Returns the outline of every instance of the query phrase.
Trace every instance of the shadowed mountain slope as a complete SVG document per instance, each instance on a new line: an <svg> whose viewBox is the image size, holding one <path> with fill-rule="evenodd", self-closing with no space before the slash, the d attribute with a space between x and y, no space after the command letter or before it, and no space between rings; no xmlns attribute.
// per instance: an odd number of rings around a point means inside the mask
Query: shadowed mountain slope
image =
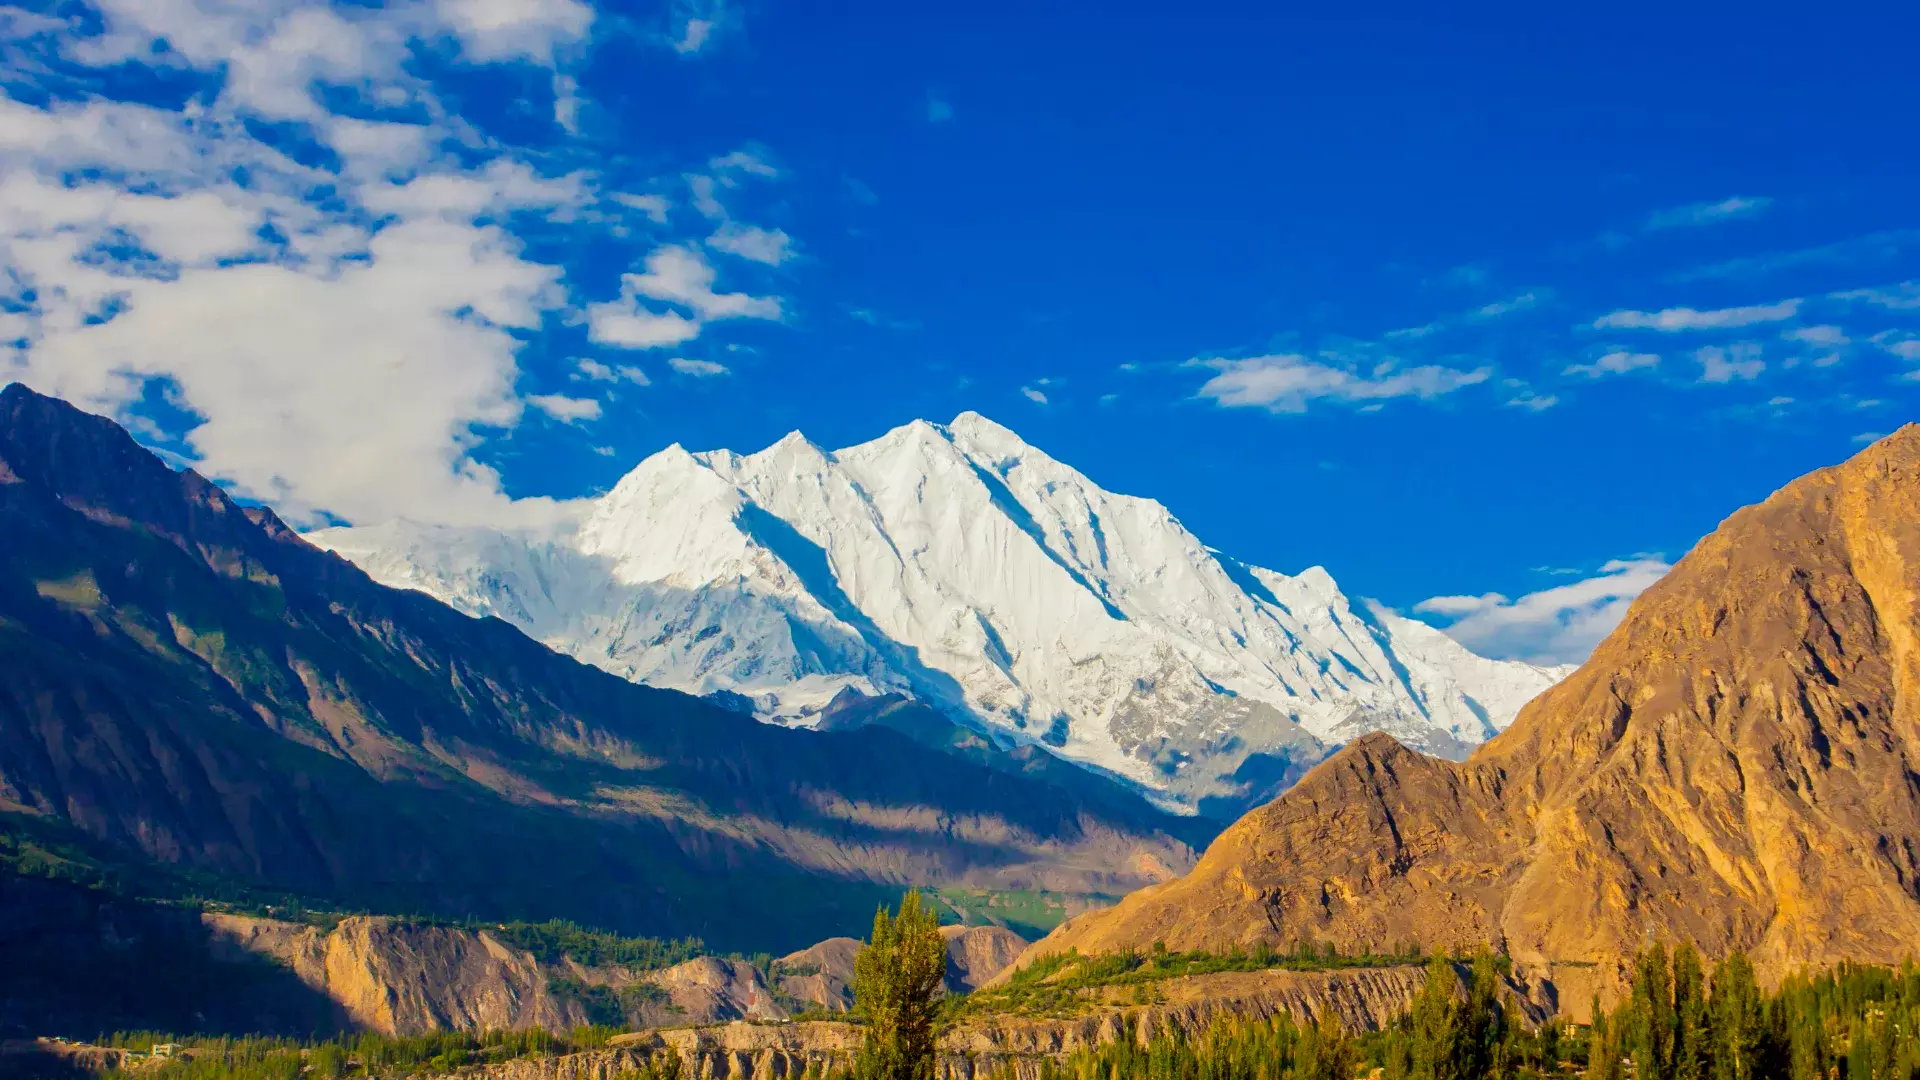
<svg viewBox="0 0 1920 1080"><path fill-rule="evenodd" d="M570 918L638 932L703 935L716 944L785 949L864 924L881 894L906 882L1114 893L1188 865L1205 825L1169 817L1118 791L1098 797L927 749L887 729L811 733L771 727L676 692L641 687L549 651L503 621L467 617L423 595L379 586L345 560L310 546L263 507L241 507L196 473L171 470L112 423L14 384L0 394L0 811L28 811L149 859L372 910Z"/></svg>
<svg viewBox="0 0 1920 1080"><path fill-rule="evenodd" d="M1607 988L1621 961L1648 940L1693 940L1711 957L1745 949L1766 975L1847 958L1891 962L1920 951L1920 433L1911 424L1842 465L1804 476L1761 504L1738 511L1634 603L1625 620L1578 671L1522 709L1513 726L1461 764L1424 757L1379 734L1362 738L1323 763L1291 791L1228 828L1188 876L1073 920L1031 949L1026 958L1074 947L1084 952L1139 947L1216 948L1262 940L1505 946L1522 969L1561 984L1561 1001L1584 1003L1587 983Z"/></svg>

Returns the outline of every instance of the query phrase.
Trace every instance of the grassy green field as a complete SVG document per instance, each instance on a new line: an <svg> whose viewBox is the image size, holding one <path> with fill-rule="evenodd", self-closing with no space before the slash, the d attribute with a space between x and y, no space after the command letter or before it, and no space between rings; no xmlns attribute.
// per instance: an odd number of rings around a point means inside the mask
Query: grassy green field
<svg viewBox="0 0 1920 1080"><path fill-rule="evenodd" d="M1043 937L1073 915L1116 903L1120 897L1095 894L1078 894L1023 890L996 890L947 888L932 892L943 922L971 925L997 925L1006 927L1030 941Z"/></svg>

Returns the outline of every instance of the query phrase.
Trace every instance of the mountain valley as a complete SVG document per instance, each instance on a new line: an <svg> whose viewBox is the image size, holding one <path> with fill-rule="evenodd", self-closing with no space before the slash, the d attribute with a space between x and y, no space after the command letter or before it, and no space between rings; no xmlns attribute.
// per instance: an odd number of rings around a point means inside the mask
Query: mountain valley
<svg viewBox="0 0 1920 1080"><path fill-rule="evenodd" d="M559 917L654 936L700 935L716 948L788 950L861 928L875 905L909 884L1111 895L1184 870L1211 831L1204 821L1176 817L1077 769L1066 787L1047 781L1060 766L972 744L933 750L875 722L840 731L798 731L764 724L675 691L637 686L552 652L500 620L462 615L423 595L380 587L347 562L309 545L262 507L241 507L197 474L171 470L114 424L13 384L0 399L0 811L64 827L123 856L354 910L500 919Z"/></svg>

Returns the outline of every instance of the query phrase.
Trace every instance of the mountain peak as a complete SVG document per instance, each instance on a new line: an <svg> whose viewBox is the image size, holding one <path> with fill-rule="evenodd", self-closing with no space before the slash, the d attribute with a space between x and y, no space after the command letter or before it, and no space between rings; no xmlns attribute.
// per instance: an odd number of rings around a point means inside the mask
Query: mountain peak
<svg viewBox="0 0 1920 1080"><path fill-rule="evenodd" d="M1841 464L1805 475L1759 504L1736 511L1633 603L1622 622L1579 669L1527 705L1510 727L1461 764L1422 757L1368 736L1321 764L1296 787L1227 830L1190 876L1069 924L1028 954L1142 948L1160 939L1173 949L1223 948L1279 938L1356 944L1410 939L1453 948L1500 943L1527 976L1554 983L1562 1002L1616 990L1615 977L1647 941L1692 941L1712 960L1741 949L1767 977L1840 960L1897 964L1920 938L1920 799L1912 781L1920 736L1914 677L1920 657L1920 427L1908 425Z"/></svg>
<svg viewBox="0 0 1920 1080"><path fill-rule="evenodd" d="M725 691L752 699L763 718L808 724L841 691L905 694L950 710L1012 742L1030 742L1156 791L1166 802L1225 816L1268 796L1337 741L1379 726L1413 745L1453 753L1486 737L1558 674L1474 656L1437 632L1368 618L1317 568L1293 579L1212 554L1158 503L1111 493L979 413L963 412L948 426L915 419L867 443L828 453L795 432L754 455L672 448L650 457L594 505L571 548L433 540L399 549L376 538L320 537L386 580L425 589L472 613L503 614L551 645L628 678L703 694Z"/></svg>

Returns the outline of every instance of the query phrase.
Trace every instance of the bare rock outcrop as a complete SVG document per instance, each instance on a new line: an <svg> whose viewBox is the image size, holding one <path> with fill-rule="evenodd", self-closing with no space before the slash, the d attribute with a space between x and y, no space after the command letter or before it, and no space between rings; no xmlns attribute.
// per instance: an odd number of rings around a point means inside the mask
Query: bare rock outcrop
<svg viewBox="0 0 1920 1080"><path fill-rule="evenodd" d="M1055 1062L1077 1050L1120 1039L1148 1040L1160 1031L1198 1032L1219 1017L1265 1018L1284 1012L1305 1023L1329 1012L1353 1029L1376 1027L1402 1012L1425 980L1422 969L1410 966L1325 973L1265 972L1225 973L1168 980L1155 986L1160 1001L1142 1007L1117 1000L1093 1004L1082 1014L1066 1018L1005 1017L967 1023L942 1034L936 1072L938 1080L980 1080L998 1074L1029 1080L1041 1074L1044 1062ZM718 1026L656 1029L616 1037L607 1049L557 1057L518 1060L466 1071L469 1080L615 1080L623 1074L672 1057L687 1067L690 1080L780 1080L848 1063L860 1044L860 1028L837 1022L762 1024L738 1022Z"/></svg>
<svg viewBox="0 0 1920 1080"><path fill-rule="evenodd" d="M1461 764L1421 756L1378 734L1351 743L1278 800L1250 813L1219 837L1187 877L1136 892L1114 908L1076 917L1030 949L1023 960L1074 947L1084 953L1165 943L1176 950L1312 940L1379 946L1414 938L1430 947L1496 943L1577 1009L1615 986L1623 961L1648 940L1693 941L1711 958L1744 949L1766 977L1843 959L1895 963L1920 949L1920 575L1920 426L1908 425L1842 465L1813 473L1731 517L1634 603L1625 619L1576 673L1525 707L1512 727Z"/></svg>
<svg viewBox="0 0 1920 1080"><path fill-rule="evenodd" d="M970 992L980 987L1010 965L1028 945L1027 940L1012 931L1000 926L951 926L942 926L939 930L947 942L947 986L950 992Z"/></svg>
<svg viewBox="0 0 1920 1080"><path fill-rule="evenodd" d="M781 1020L787 1017L787 1010L778 1002L759 969L747 962L708 956L697 958L646 976L644 981L666 993L674 1023L706 1025L736 1020Z"/></svg>
<svg viewBox="0 0 1920 1080"><path fill-rule="evenodd" d="M337 1002L353 1025L389 1034L414 1034L427 1031L543 1028L560 1032L588 1022L588 1013L579 1002L558 997L551 991L551 971L528 953L507 946L486 931L412 924L394 919L361 916L345 918L329 932L308 925L244 916L210 913L202 917L218 943L286 965L307 985Z"/></svg>
<svg viewBox="0 0 1920 1080"><path fill-rule="evenodd" d="M831 1013L850 1012L854 1002L853 993L854 961L863 944L857 938L833 937L779 959L775 964L777 986L782 993L805 1006Z"/></svg>

